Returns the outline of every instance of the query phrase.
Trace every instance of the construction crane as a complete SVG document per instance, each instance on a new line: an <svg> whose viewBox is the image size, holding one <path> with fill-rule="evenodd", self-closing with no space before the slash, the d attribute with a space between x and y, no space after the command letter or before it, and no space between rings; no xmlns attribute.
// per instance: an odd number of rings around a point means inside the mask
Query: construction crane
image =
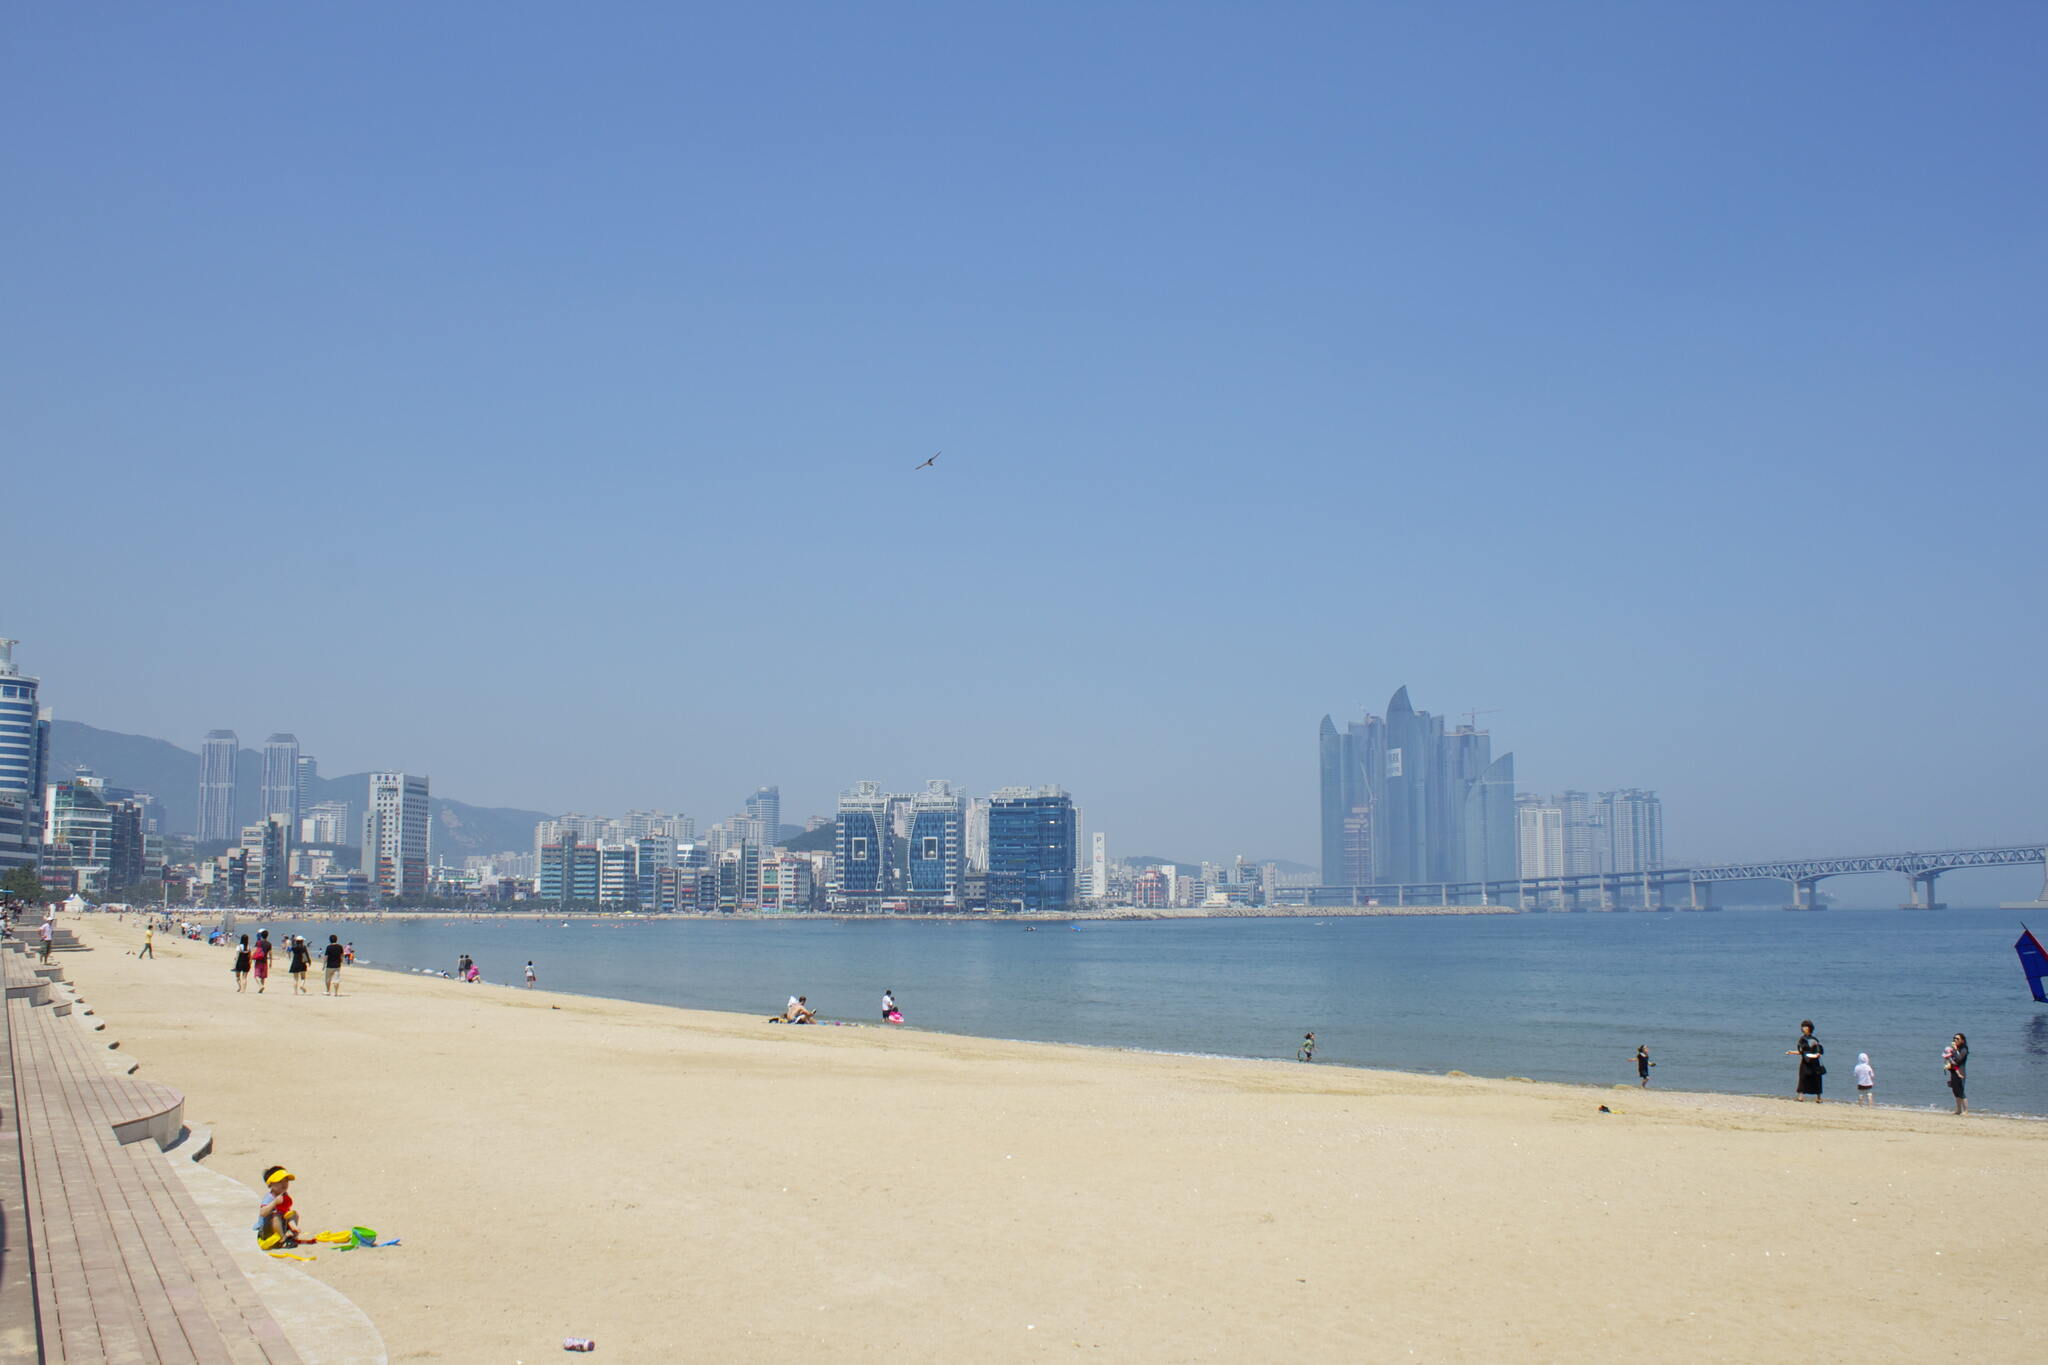
<svg viewBox="0 0 2048 1365"><path fill-rule="evenodd" d="M1476 716L1483 714L1491 714L1498 713L1502 708L1484 708L1469 710L1463 713L1467 718L1467 729L1476 729Z"/></svg>

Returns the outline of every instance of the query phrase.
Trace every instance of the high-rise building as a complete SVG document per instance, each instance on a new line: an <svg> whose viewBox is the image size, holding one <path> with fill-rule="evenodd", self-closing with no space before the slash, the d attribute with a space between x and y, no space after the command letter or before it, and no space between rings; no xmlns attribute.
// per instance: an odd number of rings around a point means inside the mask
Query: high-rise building
<svg viewBox="0 0 2048 1365"><path fill-rule="evenodd" d="M257 898L260 904L275 905L284 902L289 889L290 867L290 833L285 817L281 813L268 816L260 822L246 826L241 830L240 845L244 858L245 884L247 893Z"/></svg>
<svg viewBox="0 0 2048 1365"><path fill-rule="evenodd" d="M309 807L314 804L313 797L318 780L317 759L302 754L296 759L294 776L296 809L301 817Z"/></svg>
<svg viewBox="0 0 2048 1365"><path fill-rule="evenodd" d="M1109 864L1105 833L1099 831L1092 834L1091 860L1088 893L1089 897L1096 900L1108 899L1109 893Z"/></svg>
<svg viewBox="0 0 2048 1365"><path fill-rule="evenodd" d="M299 812L299 744L294 734L274 733L265 740L263 751L263 766L259 818L268 819L273 816L283 816L288 831L295 827Z"/></svg>
<svg viewBox="0 0 2048 1365"><path fill-rule="evenodd" d="M40 860L48 726L39 707L39 679L22 674L13 657L14 639L0 638L0 873L17 867L38 868Z"/></svg>
<svg viewBox="0 0 2048 1365"><path fill-rule="evenodd" d="M574 834L564 833L540 847L537 854L536 900L594 906L598 902L601 867L600 850L596 843L579 840Z"/></svg>
<svg viewBox="0 0 2048 1365"><path fill-rule="evenodd" d="M1075 813L1071 796L1056 786L1003 788L991 795L988 814L988 862L986 898L989 909L996 912L1063 911L1073 908L1077 850Z"/></svg>
<svg viewBox="0 0 2048 1365"><path fill-rule="evenodd" d="M1326 715L1318 733L1323 880L1330 885L1407 884L1511 880L1515 875L1516 831L1513 754L1490 755L1490 735L1467 724L1447 731L1442 718L1414 709L1404 686L1393 695L1384 718L1370 715L1340 731Z"/></svg>
<svg viewBox="0 0 2048 1365"><path fill-rule="evenodd" d="M873 910L894 890L890 873L893 863L890 812L891 800L874 781L861 781L839 797L835 835L835 865L832 898L835 904L851 910Z"/></svg>
<svg viewBox="0 0 2048 1365"><path fill-rule="evenodd" d="M215 730L208 733L202 745L199 790L198 838L202 842L216 842L234 838L240 829L236 821L236 793L239 740L234 730Z"/></svg>
<svg viewBox="0 0 2048 1365"><path fill-rule="evenodd" d="M428 778L394 772L370 774L368 786L368 808L364 821L362 866L374 893L388 899L412 899L426 895L431 822Z"/></svg>
<svg viewBox="0 0 2048 1365"><path fill-rule="evenodd" d="M1517 797L1518 875L1523 878L1543 878L1563 875L1565 871L1565 821L1562 807L1534 793Z"/></svg>
<svg viewBox="0 0 2048 1365"><path fill-rule="evenodd" d="M338 845L345 842L348 828L349 806L345 801L330 801L304 805L297 827L297 844Z"/></svg>
<svg viewBox="0 0 2048 1365"><path fill-rule="evenodd" d="M50 784L46 790L43 828L45 832L44 873L54 878L60 873L69 890L90 893L109 889L113 864L114 819L100 779L83 770L70 781Z"/></svg>
<svg viewBox="0 0 2048 1365"><path fill-rule="evenodd" d="M1598 807L1605 830L1609 870L1620 873L1657 869L1664 867L1663 828L1661 798L1653 791L1634 788L1599 793Z"/></svg>
<svg viewBox="0 0 2048 1365"><path fill-rule="evenodd" d="M757 841L764 848L771 847L779 841L781 826L781 809L779 786L763 786L745 801L745 814L755 821L759 836Z"/></svg>
<svg viewBox="0 0 2048 1365"><path fill-rule="evenodd" d="M945 780L933 779L910 803L910 824L907 845L907 892L914 909L947 909L959 906L965 867L965 801Z"/></svg>

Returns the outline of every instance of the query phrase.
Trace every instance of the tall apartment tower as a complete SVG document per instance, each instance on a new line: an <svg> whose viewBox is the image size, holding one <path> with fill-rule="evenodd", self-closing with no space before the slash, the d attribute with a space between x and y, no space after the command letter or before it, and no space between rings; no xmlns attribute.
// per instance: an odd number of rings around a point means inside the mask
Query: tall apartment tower
<svg viewBox="0 0 2048 1365"><path fill-rule="evenodd" d="M1617 872L1634 872L1664 867L1662 801L1654 791L1633 788L1600 793L1598 800L1606 833L1610 870Z"/></svg>
<svg viewBox="0 0 2048 1365"><path fill-rule="evenodd" d="M1564 875L1566 868L1565 853L1564 812L1562 807L1535 794L1517 797L1518 875L1524 878L1542 878Z"/></svg>
<svg viewBox="0 0 2048 1365"><path fill-rule="evenodd" d="M1105 833L1099 831L1092 834L1089 897L1098 900L1106 899L1109 893L1108 858Z"/></svg>
<svg viewBox="0 0 2048 1365"><path fill-rule="evenodd" d="M222 841L237 837L241 828L236 819L236 793L239 740L234 730L209 731L202 745L199 788L198 839L203 842Z"/></svg>
<svg viewBox="0 0 2048 1365"><path fill-rule="evenodd" d="M263 750L263 771L259 817L266 820L273 816L283 816L287 829L295 829L300 809L299 794L299 745L295 735L275 732L266 739Z"/></svg>
<svg viewBox="0 0 2048 1365"><path fill-rule="evenodd" d="M1076 815L1071 797L1055 785L1037 788L1008 787L991 794L988 817L987 903L992 912L1066 911L1073 907L1076 864Z"/></svg>
<svg viewBox="0 0 2048 1365"><path fill-rule="evenodd" d="M0 873L16 867L37 868L41 850L48 726L39 708L39 679L22 674L13 657L14 639L0 638Z"/></svg>
<svg viewBox="0 0 2048 1365"><path fill-rule="evenodd" d="M959 906L965 867L965 801L945 780L928 780L926 790L911 799L907 853L907 891L919 908L945 909Z"/></svg>
<svg viewBox="0 0 2048 1365"><path fill-rule="evenodd" d="M388 899L414 899L426 895L431 821L428 778L402 773L372 773L368 785L368 808L364 820L362 867L373 893Z"/></svg>
<svg viewBox="0 0 2048 1365"><path fill-rule="evenodd" d="M318 780L317 759L301 754L296 760L294 777L296 808L301 818L314 803L313 797L315 785Z"/></svg>
<svg viewBox="0 0 2048 1365"><path fill-rule="evenodd" d="M1467 724L1447 731L1442 718L1414 708L1404 686L1393 695L1384 718L1370 715L1340 732L1330 717L1323 718L1319 733L1320 822L1323 880L1326 885L1405 884L1511 880L1517 871L1513 754L1490 755L1490 735Z"/></svg>
<svg viewBox="0 0 2048 1365"><path fill-rule="evenodd" d="M781 809L779 786L765 786L758 789L745 803L745 814L755 822L759 835L757 841L763 848L774 846L780 837Z"/></svg>

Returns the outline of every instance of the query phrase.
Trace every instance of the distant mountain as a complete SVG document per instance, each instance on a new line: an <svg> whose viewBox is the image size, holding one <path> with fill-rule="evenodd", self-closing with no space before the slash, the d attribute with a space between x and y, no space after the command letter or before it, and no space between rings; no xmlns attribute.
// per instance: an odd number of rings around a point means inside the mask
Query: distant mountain
<svg viewBox="0 0 2048 1365"><path fill-rule="evenodd" d="M89 769L112 785L150 794L155 799L164 833L196 834L200 755L159 739L102 730L79 722L59 719L52 726L50 768L52 780L67 780L81 768ZM535 824L550 817L544 813L507 808L484 808L434 795L430 800L433 852L453 858L507 851L531 851ZM307 793L311 802L346 802L350 812L343 838L354 843L367 803L368 773L318 778ZM237 766L237 810L244 823L255 820L261 801L262 756L257 750L241 749Z"/></svg>

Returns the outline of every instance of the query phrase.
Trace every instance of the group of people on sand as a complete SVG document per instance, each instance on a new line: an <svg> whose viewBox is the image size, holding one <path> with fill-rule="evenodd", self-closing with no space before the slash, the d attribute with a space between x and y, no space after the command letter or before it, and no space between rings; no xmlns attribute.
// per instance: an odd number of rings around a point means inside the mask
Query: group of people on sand
<svg viewBox="0 0 2048 1365"><path fill-rule="evenodd" d="M807 996L791 995L782 1014L771 1018L768 1022L793 1024L814 1024L818 1022L817 1011L809 1006ZM881 1020L886 1023L901 1025L905 1020L891 989L883 991L881 1003Z"/></svg>
<svg viewBox="0 0 2048 1365"><path fill-rule="evenodd" d="M315 951L302 936L286 936L274 944L267 929L261 929L253 938L248 934L241 934L232 966L236 992L246 992L251 978L255 980L257 993L267 993L267 984L273 965L282 957L295 994L309 994L307 980ZM353 944L341 944L337 935L330 934L327 944L318 950L323 964L323 994L339 997L341 969L354 961Z"/></svg>
<svg viewBox="0 0 2048 1365"><path fill-rule="evenodd" d="M1813 1021L1801 1021L1799 1037L1785 1055L1798 1057L1794 1099L1799 1101L1810 1097L1817 1104L1822 1102L1826 1068L1821 1059L1826 1050L1815 1034ZM1954 1101L1954 1114L1967 1114L1966 1072L1969 1050L1966 1036L1958 1031L1941 1051L1941 1060L1945 1079ZM1854 1073L1858 1104L1874 1104L1875 1073L1867 1053L1859 1053Z"/></svg>

